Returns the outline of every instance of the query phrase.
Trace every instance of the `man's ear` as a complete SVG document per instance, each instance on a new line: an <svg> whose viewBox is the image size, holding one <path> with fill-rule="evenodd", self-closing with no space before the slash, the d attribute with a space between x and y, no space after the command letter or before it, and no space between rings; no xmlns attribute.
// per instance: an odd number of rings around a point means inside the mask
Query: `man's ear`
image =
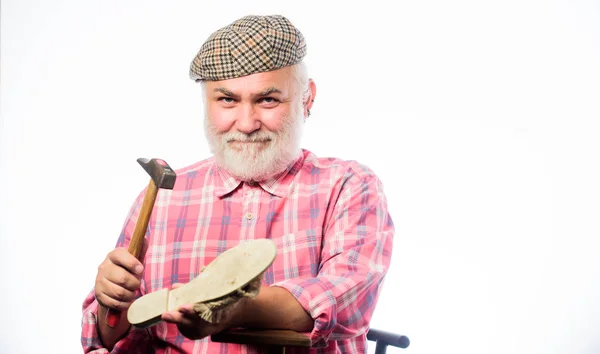
<svg viewBox="0 0 600 354"><path fill-rule="evenodd" d="M309 94L305 102L304 103L304 116L306 120L310 115L310 110L311 110L315 100L316 94L316 85L312 79L309 79L308 90L309 90Z"/></svg>

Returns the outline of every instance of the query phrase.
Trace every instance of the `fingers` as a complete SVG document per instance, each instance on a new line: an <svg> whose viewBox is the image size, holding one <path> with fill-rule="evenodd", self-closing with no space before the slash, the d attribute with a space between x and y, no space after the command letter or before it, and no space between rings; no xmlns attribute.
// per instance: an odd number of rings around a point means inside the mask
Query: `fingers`
<svg viewBox="0 0 600 354"><path fill-rule="evenodd" d="M128 308L133 300L135 299L137 288L130 290L112 282L108 279L102 277L97 280L95 290L96 299L97 299L99 303L106 307L122 310Z"/></svg>
<svg viewBox="0 0 600 354"><path fill-rule="evenodd" d="M199 321L204 322L193 309L193 304L187 304L179 307L177 310L166 312L162 315L167 322L188 323L197 322Z"/></svg>
<svg viewBox="0 0 600 354"><path fill-rule="evenodd" d="M161 315L161 319L166 322L177 324L179 324L185 322L190 322L191 324L191 319L186 318L183 314L177 311L168 311L170 312L166 312Z"/></svg>
<svg viewBox="0 0 600 354"><path fill-rule="evenodd" d="M126 302L133 301L136 295L137 290L139 289L139 285L136 287L129 287L129 288L119 285L107 278L99 279L98 289L99 288L100 292L114 299L122 302Z"/></svg>
<svg viewBox="0 0 600 354"><path fill-rule="evenodd" d="M117 248L108 254L108 259L114 264L122 267L132 274L140 276L143 272L143 266L141 262L132 255L124 248ZM147 250L146 240L145 243Z"/></svg>
<svg viewBox="0 0 600 354"><path fill-rule="evenodd" d="M199 316L195 314L192 308L192 305L185 305L180 307L177 311L172 311L166 312L162 314L161 319L167 322L176 324L184 326L197 326L199 321L202 321Z"/></svg>
<svg viewBox="0 0 600 354"><path fill-rule="evenodd" d="M120 310L128 308L130 304L134 299L137 291L141 284L140 278L142 273L138 267L143 268L138 260L121 247L110 252L103 263L98 268L98 272L95 287L95 294L98 301L103 306Z"/></svg>
<svg viewBox="0 0 600 354"><path fill-rule="evenodd" d="M179 312L189 317L195 316L193 317L198 317L198 315L195 310L194 312L193 305L191 304L187 304L180 306L178 309Z"/></svg>
<svg viewBox="0 0 600 354"><path fill-rule="evenodd" d="M176 324L180 333L186 337L192 339L200 339L224 329L224 327L219 327L219 325L215 325L205 321L193 310L193 304L187 304L182 306L181 306L175 311L166 312L162 314L161 319L166 322Z"/></svg>
<svg viewBox="0 0 600 354"><path fill-rule="evenodd" d="M105 306L103 307L119 310L125 310L131 305L132 301L123 301L105 293L96 292L96 299L100 305Z"/></svg>
<svg viewBox="0 0 600 354"><path fill-rule="evenodd" d="M124 263L131 263L127 256L133 257L129 254L119 254L116 250L108 254L107 258L99 267L97 282L105 279L114 284L129 291L136 291L140 288L141 280L140 282L141 275L132 273L121 265ZM117 289L113 289L113 292L117 292Z"/></svg>

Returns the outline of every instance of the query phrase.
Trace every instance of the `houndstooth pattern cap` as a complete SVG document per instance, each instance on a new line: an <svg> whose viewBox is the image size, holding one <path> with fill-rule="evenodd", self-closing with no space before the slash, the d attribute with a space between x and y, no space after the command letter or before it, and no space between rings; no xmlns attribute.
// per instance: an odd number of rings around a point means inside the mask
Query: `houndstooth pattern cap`
<svg viewBox="0 0 600 354"><path fill-rule="evenodd" d="M288 19L280 15L262 16L249 15L237 20L211 34L201 48L191 63L189 74L191 79L198 81L213 81L224 80L277 69L298 63L306 54L306 44L303 35Z"/></svg>

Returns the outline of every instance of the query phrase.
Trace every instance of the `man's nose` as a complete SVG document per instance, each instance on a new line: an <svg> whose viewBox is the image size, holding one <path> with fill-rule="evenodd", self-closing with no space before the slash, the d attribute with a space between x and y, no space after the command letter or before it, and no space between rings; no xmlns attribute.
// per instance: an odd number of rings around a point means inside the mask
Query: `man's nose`
<svg viewBox="0 0 600 354"><path fill-rule="evenodd" d="M256 111L252 105L246 105L242 107L242 108L236 121L236 129L240 132L248 134L260 129L261 123Z"/></svg>

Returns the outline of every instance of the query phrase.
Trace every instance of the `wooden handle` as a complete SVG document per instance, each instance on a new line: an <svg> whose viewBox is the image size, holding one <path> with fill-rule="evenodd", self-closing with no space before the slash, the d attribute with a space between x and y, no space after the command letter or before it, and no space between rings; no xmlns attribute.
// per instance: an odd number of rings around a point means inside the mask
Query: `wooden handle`
<svg viewBox="0 0 600 354"><path fill-rule="evenodd" d="M128 251L141 262L140 255L143 247L144 239L149 221L157 195L158 189L153 180L150 180L148 185L146 194L144 198L139 217L134 230L129 244Z"/></svg>
<svg viewBox="0 0 600 354"><path fill-rule="evenodd" d="M308 335L290 330L251 329L246 329L241 328L237 329L231 329L211 335L211 340L215 342L220 342L242 344L258 345L282 347L288 346L293 347L298 347L309 348L311 345L311 341Z"/></svg>
<svg viewBox="0 0 600 354"><path fill-rule="evenodd" d="M157 187L153 180L151 179L148 185L147 189L136 225L131 238L128 249L128 252L141 261L140 257L144 242L144 239L149 221L151 215L158 191ZM121 311L109 308L105 319L107 325L112 328L116 327L120 323Z"/></svg>

